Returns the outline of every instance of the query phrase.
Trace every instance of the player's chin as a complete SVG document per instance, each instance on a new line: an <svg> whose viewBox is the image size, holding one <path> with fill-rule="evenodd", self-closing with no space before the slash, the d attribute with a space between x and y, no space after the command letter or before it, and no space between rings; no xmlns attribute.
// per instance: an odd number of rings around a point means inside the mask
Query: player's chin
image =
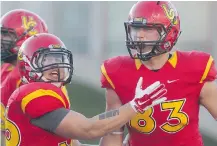
<svg viewBox="0 0 217 146"><path fill-rule="evenodd" d="M59 78L58 76L51 76L53 77L49 77L47 80L51 82L58 82L64 80L64 78L62 77Z"/></svg>

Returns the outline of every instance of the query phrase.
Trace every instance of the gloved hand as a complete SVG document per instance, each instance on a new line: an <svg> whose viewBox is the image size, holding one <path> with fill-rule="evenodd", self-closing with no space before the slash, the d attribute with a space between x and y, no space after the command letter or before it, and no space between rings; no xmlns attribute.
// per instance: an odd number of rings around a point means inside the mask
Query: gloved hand
<svg viewBox="0 0 217 146"><path fill-rule="evenodd" d="M131 103L130 104L135 111L141 113L142 113L149 108L161 103L162 102L164 102L167 98L163 96L167 93L167 89L165 89L165 85L160 83L161 82L157 81L152 84L145 89L143 91L142 87L143 77L140 77L137 83L137 85L135 91L135 96L133 100L129 102Z"/></svg>

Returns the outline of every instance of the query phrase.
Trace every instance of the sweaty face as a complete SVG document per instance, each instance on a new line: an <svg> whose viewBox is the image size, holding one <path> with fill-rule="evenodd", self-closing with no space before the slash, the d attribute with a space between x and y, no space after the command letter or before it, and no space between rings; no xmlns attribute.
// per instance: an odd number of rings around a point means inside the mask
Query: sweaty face
<svg viewBox="0 0 217 146"><path fill-rule="evenodd" d="M152 27L143 28L139 27L130 27L130 36L133 42L134 41L143 41L147 42L145 44L142 48L136 48L137 52L140 53L146 54L147 53L151 52L151 49L152 51L154 41L156 41L160 40L160 35L157 29Z"/></svg>

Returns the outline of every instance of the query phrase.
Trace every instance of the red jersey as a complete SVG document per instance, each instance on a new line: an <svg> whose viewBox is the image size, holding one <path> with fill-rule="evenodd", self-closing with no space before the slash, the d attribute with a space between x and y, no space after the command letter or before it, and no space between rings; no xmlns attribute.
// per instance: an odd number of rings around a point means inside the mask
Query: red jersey
<svg viewBox="0 0 217 146"><path fill-rule="evenodd" d="M5 71L2 70L2 77L4 77L0 80L2 81L1 84L1 130L4 131L4 124L5 118L4 114L5 108L7 104L8 100L10 96L16 88L20 86L21 82L19 73L18 68L13 66L9 64L10 65L6 65L3 67Z"/></svg>
<svg viewBox="0 0 217 146"><path fill-rule="evenodd" d="M12 64L8 63L3 63L1 66L1 85L2 83L13 69L14 67Z"/></svg>
<svg viewBox="0 0 217 146"><path fill-rule="evenodd" d="M2 86L1 91L1 130L4 130L4 121L5 119L4 114L5 108L8 102L8 100L13 92L22 85L24 84L21 81L21 77L19 73L19 69L17 65L11 72L8 76L4 81L1 86ZM68 94L65 86L64 86L61 88L63 92L67 97L68 100Z"/></svg>
<svg viewBox="0 0 217 146"><path fill-rule="evenodd" d="M194 51L190 52L186 52L176 51L163 67L157 71L152 71L148 69L137 59L133 60L128 56L123 56L115 57L105 61L101 68L102 74L101 82L103 88L112 88L117 94L123 104L127 103L133 99L135 92L135 88L139 77L143 76L143 87L144 89L156 81L159 81L164 84L168 92L166 93L167 100L159 105L149 109L142 114L139 114L132 119L127 125L130 136L130 142L131 146L160 146L202 146L203 144L201 135L199 131L199 98L200 92L205 81L212 81L216 79L217 72L215 68L213 58L208 54L201 52Z"/></svg>
<svg viewBox="0 0 217 146"><path fill-rule="evenodd" d="M69 146L72 140L63 138L52 133L46 131L36 126L32 125L30 120L41 116L47 113L55 110L59 108L65 108L69 109L70 105L67 98L61 89L49 83L36 82L34 83L26 84L15 90L15 91L11 96L8 102L7 109L6 108L7 116L5 125L6 133L5 131L6 139L6 145L9 146Z"/></svg>
<svg viewBox="0 0 217 146"><path fill-rule="evenodd" d="M20 76L18 67L16 66L7 77L2 83L1 86L2 86L1 91L1 101L5 107L7 104L7 102L10 96L16 89L17 88L22 85Z"/></svg>

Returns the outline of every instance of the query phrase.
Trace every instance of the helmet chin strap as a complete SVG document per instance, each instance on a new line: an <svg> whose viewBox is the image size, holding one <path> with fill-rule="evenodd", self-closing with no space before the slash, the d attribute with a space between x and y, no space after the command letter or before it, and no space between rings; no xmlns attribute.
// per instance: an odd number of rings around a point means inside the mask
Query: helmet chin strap
<svg viewBox="0 0 217 146"><path fill-rule="evenodd" d="M137 54L141 54L144 55L148 54L152 52L152 50L150 50L150 51L142 53L141 53L137 51Z"/></svg>
<svg viewBox="0 0 217 146"><path fill-rule="evenodd" d="M150 53L154 50L150 50L150 51L143 53L137 51L136 54L137 52L137 56L145 56L149 54L152 54ZM140 57L138 58L143 61L147 61L151 59L153 57L149 57L147 56L146 58Z"/></svg>

